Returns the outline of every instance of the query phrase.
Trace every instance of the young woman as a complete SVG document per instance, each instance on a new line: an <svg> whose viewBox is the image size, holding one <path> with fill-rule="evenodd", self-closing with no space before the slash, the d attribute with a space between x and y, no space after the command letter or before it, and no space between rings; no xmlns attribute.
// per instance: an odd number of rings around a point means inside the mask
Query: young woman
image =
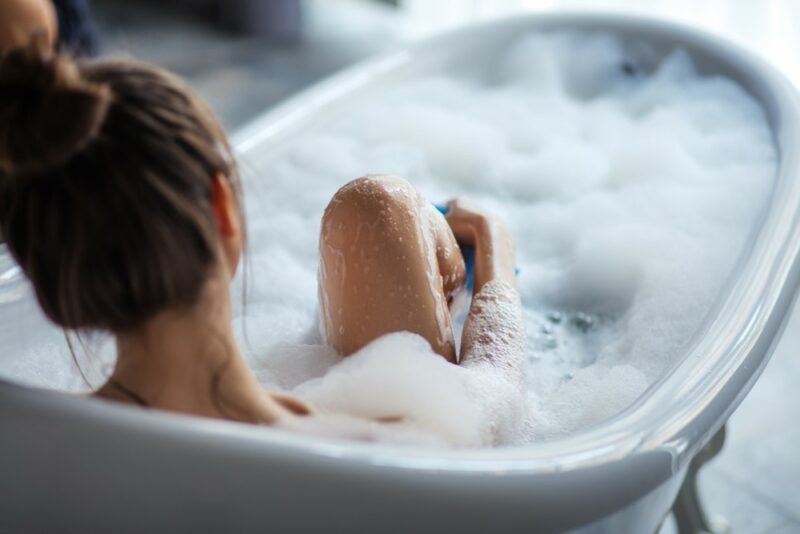
<svg viewBox="0 0 800 534"><path fill-rule="evenodd" d="M299 398L262 390L237 347L231 327L230 281L238 267L244 241L238 173L224 134L207 107L177 78L155 67L136 62L107 60L79 62L49 52L42 43L7 53L0 61L0 232L12 254L30 280L43 311L53 322L70 331L109 331L116 339L117 359L113 373L96 397L201 416L291 427L301 419L304 431L313 430L318 414ZM372 175L349 183L338 191L323 215L320 242L320 289L322 321L327 341L345 357L386 333L405 330L422 335L443 358L478 371L498 369L522 385L522 346L521 307L515 285L513 242L503 224L461 199L450 202L447 220L402 179ZM465 282L465 269L457 242L475 246L474 296L464 330L460 358L456 356L448 300Z"/></svg>

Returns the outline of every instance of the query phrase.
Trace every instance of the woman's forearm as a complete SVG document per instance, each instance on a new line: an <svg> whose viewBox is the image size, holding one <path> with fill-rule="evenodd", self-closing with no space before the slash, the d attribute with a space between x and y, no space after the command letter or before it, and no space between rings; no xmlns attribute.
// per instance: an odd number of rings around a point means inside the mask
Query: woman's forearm
<svg viewBox="0 0 800 534"><path fill-rule="evenodd" d="M469 313L462 332L461 359L464 365L472 366L485 363L506 369L516 379L523 379L524 335L520 297L516 289L515 254L513 241L505 225L493 217L482 217L473 227L476 258L474 277L474 294Z"/></svg>
<svg viewBox="0 0 800 534"><path fill-rule="evenodd" d="M447 219L453 233L460 244L475 247L474 292L470 309L462 334L460 362L468 367L486 363L511 371L509 376L522 379L524 366L524 335L520 297L516 289L515 256L513 239L502 221L476 207L467 199L462 197L448 203Z"/></svg>
<svg viewBox="0 0 800 534"><path fill-rule="evenodd" d="M474 290L477 295L485 284L493 280L501 280L514 287L516 286L515 261L515 254L513 241L505 225L493 218L484 218L474 226L475 239L474 243L476 254L474 276L475 283Z"/></svg>
<svg viewBox="0 0 800 534"><path fill-rule="evenodd" d="M507 372L510 378L521 383L524 375L524 334L521 304L517 290L505 280L496 278L484 284L480 291L473 296L469 314L465 322L462 334L460 362L464 366L473 367L487 364Z"/></svg>

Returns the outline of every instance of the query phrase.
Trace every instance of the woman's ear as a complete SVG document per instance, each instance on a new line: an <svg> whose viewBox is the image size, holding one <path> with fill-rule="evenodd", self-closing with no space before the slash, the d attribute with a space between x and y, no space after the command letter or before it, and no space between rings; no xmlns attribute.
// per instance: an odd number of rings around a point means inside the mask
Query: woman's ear
<svg viewBox="0 0 800 534"><path fill-rule="evenodd" d="M231 277L235 274L242 251L242 244L241 227L237 202L231 186L227 178L221 173L216 173L212 178L212 205L219 232L220 240Z"/></svg>

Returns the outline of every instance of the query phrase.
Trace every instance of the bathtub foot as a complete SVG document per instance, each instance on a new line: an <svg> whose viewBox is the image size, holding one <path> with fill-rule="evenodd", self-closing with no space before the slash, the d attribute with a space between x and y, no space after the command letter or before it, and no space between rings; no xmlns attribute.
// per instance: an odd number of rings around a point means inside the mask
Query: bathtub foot
<svg viewBox="0 0 800 534"><path fill-rule="evenodd" d="M703 508L697 485L697 476L699 471L704 465L718 454L722 448L725 440L725 427L724 425L694 458L689 465L687 474L672 509L677 525L678 534L725 534L731 531L729 524L724 519L717 517L710 518Z"/></svg>

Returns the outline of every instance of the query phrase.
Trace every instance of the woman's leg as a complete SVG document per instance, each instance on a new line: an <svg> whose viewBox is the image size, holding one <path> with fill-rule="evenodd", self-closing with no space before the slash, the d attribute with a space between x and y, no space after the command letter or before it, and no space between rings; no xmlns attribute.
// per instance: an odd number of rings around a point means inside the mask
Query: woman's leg
<svg viewBox="0 0 800 534"><path fill-rule="evenodd" d="M324 214L321 227L319 288L324 330L327 342L343 355L351 354L383 334L400 331L414 332L428 340L434 350L453 363L457 360L448 303L453 293L463 286L465 278L464 262L453 234L443 216L404 179L386 176L369 176L349 182L335 194Z"/></svg>

